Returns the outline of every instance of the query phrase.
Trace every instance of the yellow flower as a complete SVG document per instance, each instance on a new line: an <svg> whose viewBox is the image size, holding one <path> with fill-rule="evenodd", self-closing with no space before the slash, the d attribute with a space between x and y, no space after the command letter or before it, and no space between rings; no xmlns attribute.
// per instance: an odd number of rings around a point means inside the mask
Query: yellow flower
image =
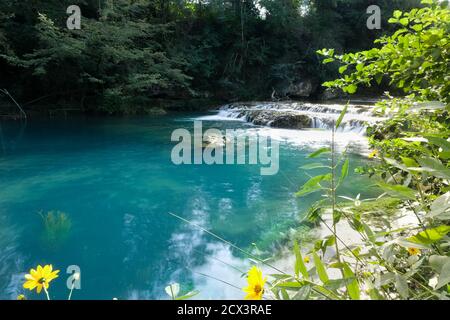
<svg viewBox="0 0 450 320"><path fill-rule="evenodd" d="M420 249L411 247L412 248L409 248L407 249L409 254L412 255L417 255L421 254L421 250Z"/></svg>
<svg viewBox="0 0 450 320"><path fill-rule="evenodd" d="M25 295L21 294L20 293L17 297L17 300L26 300L26 299Z"/></svg>
<svg viewBox="0 0 450 320"><path fill-rule="evenodd" d="M309 263L310 261L310 257L309 256L305 256L303 260L305 264L306 263Z"/></svg>
<svg viewBox="0 0 450 320"><path fill-rule="evenodd" d="M264 286L267 278L263 279L262 272L260 269L255 266L254 266L249 270L247 279L248 285L247 287L243 288L243 291L247 293L246 297L245 295L245 300L261 300L264 293Z"/></svg>
<svg viewBox="0 0 450 320"><path fill-rule="evenodd" d="M373 150L368 156L369 159L371 159L375 158L378 154L378 150Z"/></svg>
<svg viewBox="0 0 450 320"><path fill-rule="evenodd" d="M38 264L37 270L33 269L30 270L30 273L25 275L25 279L27 280L23 285L24 289L28 289L32 292L36 287L37 293L40 293L43 287L45 290L49 288L49 283L54 279L58 277L59 270L53 271L52 265L46 265L43 267Z"/></svg>

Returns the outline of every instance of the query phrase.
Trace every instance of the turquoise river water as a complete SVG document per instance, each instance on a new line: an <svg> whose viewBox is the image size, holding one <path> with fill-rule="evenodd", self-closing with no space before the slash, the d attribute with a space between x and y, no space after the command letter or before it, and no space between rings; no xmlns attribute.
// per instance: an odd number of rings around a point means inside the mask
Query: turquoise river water
<svg viewBox="0 0 450 320"><path fill-rule="evenodd" d="M26 126L18 122L2 122L0 146L0 299L14 299L23 292L31 299L44 299L46 295L27 292L22 288L24 274L37 265L50 264L60 270L60 277L52 282L49 295L56 299L66 299L68 292L66 285L68 266L77 265L81 271L81 289L73 291L73 299L168 299L164 289L171 282L180 282L182 293L196 288L201 292L196 298L243 299L244 293L206 275L221 279L240 287L244 282L239 271L230 266L245 270L251 262L225 244L168 214L172 212L186 218L243 248L251 248L254 242L262 252L270 252L283 234L299 220L316 196L299 199L293 195L312 173L298 168L313 161L306 156L315 148L326 145L331 135L327 130L292 131L256 127L242 121L211 116L178 114L155 118L145 117L115 118L29 119ZM269 135L280 141L280 171L274 176L261 176L259 165L173 165L170 155L175 143L170 140L172 131L177 128L192 130L194 119L204 119L203 127L226 128L239 128ZM64 231L52 233L45 228L43 215L52 210L64 212L70 224ZM341 192L349 196L355 196L367 187L367 180L350 172L350 176ZM353 144L365 140L358 134L344 132L337 136ZM351 155L351 169L365 161L357 155Z"/></svg>

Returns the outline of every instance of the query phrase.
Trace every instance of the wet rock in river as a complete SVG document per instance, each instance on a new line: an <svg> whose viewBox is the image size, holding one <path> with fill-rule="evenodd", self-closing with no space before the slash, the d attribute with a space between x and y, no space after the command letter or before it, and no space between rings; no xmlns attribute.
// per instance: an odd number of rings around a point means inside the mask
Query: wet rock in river
<svg viewBox="0 0 450 320"><path fill-rule="evenodd" d="M250 122L256 125L267 126L278 128L295 129L310 128L312 124L312 120L309 116L288 111L261 110L243 110L240 114L241 117L245 117L246 121Z"/></svg>

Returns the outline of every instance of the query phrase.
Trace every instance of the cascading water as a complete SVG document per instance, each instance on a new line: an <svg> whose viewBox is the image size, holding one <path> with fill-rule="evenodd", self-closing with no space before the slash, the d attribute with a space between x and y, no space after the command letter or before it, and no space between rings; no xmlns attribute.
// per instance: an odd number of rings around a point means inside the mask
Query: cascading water
<svg viewBox="0 0 450 320"><path fill-rule="evenodd" d="M330 131L347 103L337 104L320 104L301 102L249 102L227 104L216 110L214 115L203 116L195 119L206 121L235 121L246 122L256 126L250 126L246 129L246 133L268 136L274 139L302 148L314 149L330 145L332 136ZM383 118L374 116L372 105L361 103L347 105L347 111L335 136L335 142L338 149L350 148L353 152L363 155L369 154L366 132L367 125L383 120Z"/></svg>
<svg viewBox="0 0 450 320"><path fill-rule="evenodd" d="M265 126L288 129L300 129L295 121L301 118L297 116L303 116L310 120L301 122L301 129L331 129L337 119L345 106L345 104L319 104L296 102L283 102L279 103L265 102L260 103L240 103L224 105L218 110L217 115L202 117L202 120L237 120L246 121L255 124ZM339 130L341 132L351 132L364 135L367 124L373 123L382 119L373 115L371 106L367 105L363 105L349 104L347 111ZM282 116L286 121L280 122L274 121Z"/></svg>

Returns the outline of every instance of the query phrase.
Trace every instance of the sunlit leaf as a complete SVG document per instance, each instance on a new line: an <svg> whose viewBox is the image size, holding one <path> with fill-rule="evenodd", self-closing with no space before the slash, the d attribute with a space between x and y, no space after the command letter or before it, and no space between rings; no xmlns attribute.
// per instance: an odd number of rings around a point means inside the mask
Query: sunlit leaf
<svg viewBox="0 0 450 320"><path fill-rule="evenodd" d="M319 190L323 188L322 187L319 182L326 181L330 181L332 177L331 174L326 174L324 175L320 175L310 178L301 188L295 195L299 197L303 196L308 194Z"/></svg>
<svg viewBox="0 0 450 320"><path fill-rule="evenodd" d="M311 285L304 285L304 286L300 288L297 292L292 298L292 300L308 300L309 297L311 292Z"/></svg>
<svg viewBox="0 0 450 320"><path fill-rule="evenodd" d="M353 279L351 282L346 285L348 294L352 300L359 300L360 298L360 290L358 282L356 279ZM343 273L346 278L356 278L353 272L350 268L347 263L343 263Z"/></svg>
<svg viewBox="0 0 450 320"><path fill-rule="evenodd" d="M297 241L294 241L294 253L296 258L295 265L295 273L297 277L298 277L300 273L302 274L305 279L309 279L309 275L306 267L299 247Z"/></svg>
<svg viewBox="0 0 450 320"><path fill-rule="evenodd" d="M308 158L315 158L324 153L328 153L331 152L331 148L327 147L323 147L325 148L321 148L312 153L308 155Z"/></svg>
<svg viewBox="0 0 450 320"><path fill-rule="evenodd" d="M344 90L350 94L352 94L356 93L357 89L358 89L357 85L353 84L350 85L346 87L345 88Z"/></svg>
<svg viewBox="0 0 450 320"><path fill-rule="evenodd" d="M440 197L434 200L430 207L430 211L427 216L427 217L432 218L436 218L444 220L446 219L450 219L450 191L440 196Z"/></svg>
<svg viewBox="0 0 450 320"><path fill-rule="evenodd" d="M402 185L393 185L381 182L377 183L384 191L390 195L404 199L415 200L416 198L416 193L414 190Z"/></svg>
<svg viewBox="0 0 450 320"><path fill-rule="evenodd" d="M427 229L419 233L414 236L407 238L407 240L415 243L424 244L431 244L437 242L443 238L446 234L450 232L450 226L444 225L442 225L435 228L433 228Z"/></svg>
<svg viewBox="0 0 450 320"><path fill-rule="evenodd" d="M340 183L342 183L348 175L349 169L349 159L346 159L346 160L343 165L341 170Z"/></svg>
<svg viewBox="0 0 450 320"><path fill-rule="evenodd" d="M314 253L313 251L313 257L317 273L319 277L319 278L322 282L323 283L327 283L329 280L328 273L327 275L326 269L322 261L315 251Z"/></svg>
<svg viewBox="0 0 450 320"><path fill-rule="evenodd" d="M336 122L336 126L335 124L336 129L339 128L340 125L344 117L347 112L348 108L348 104L347 103L341 112Z"/></svg>

